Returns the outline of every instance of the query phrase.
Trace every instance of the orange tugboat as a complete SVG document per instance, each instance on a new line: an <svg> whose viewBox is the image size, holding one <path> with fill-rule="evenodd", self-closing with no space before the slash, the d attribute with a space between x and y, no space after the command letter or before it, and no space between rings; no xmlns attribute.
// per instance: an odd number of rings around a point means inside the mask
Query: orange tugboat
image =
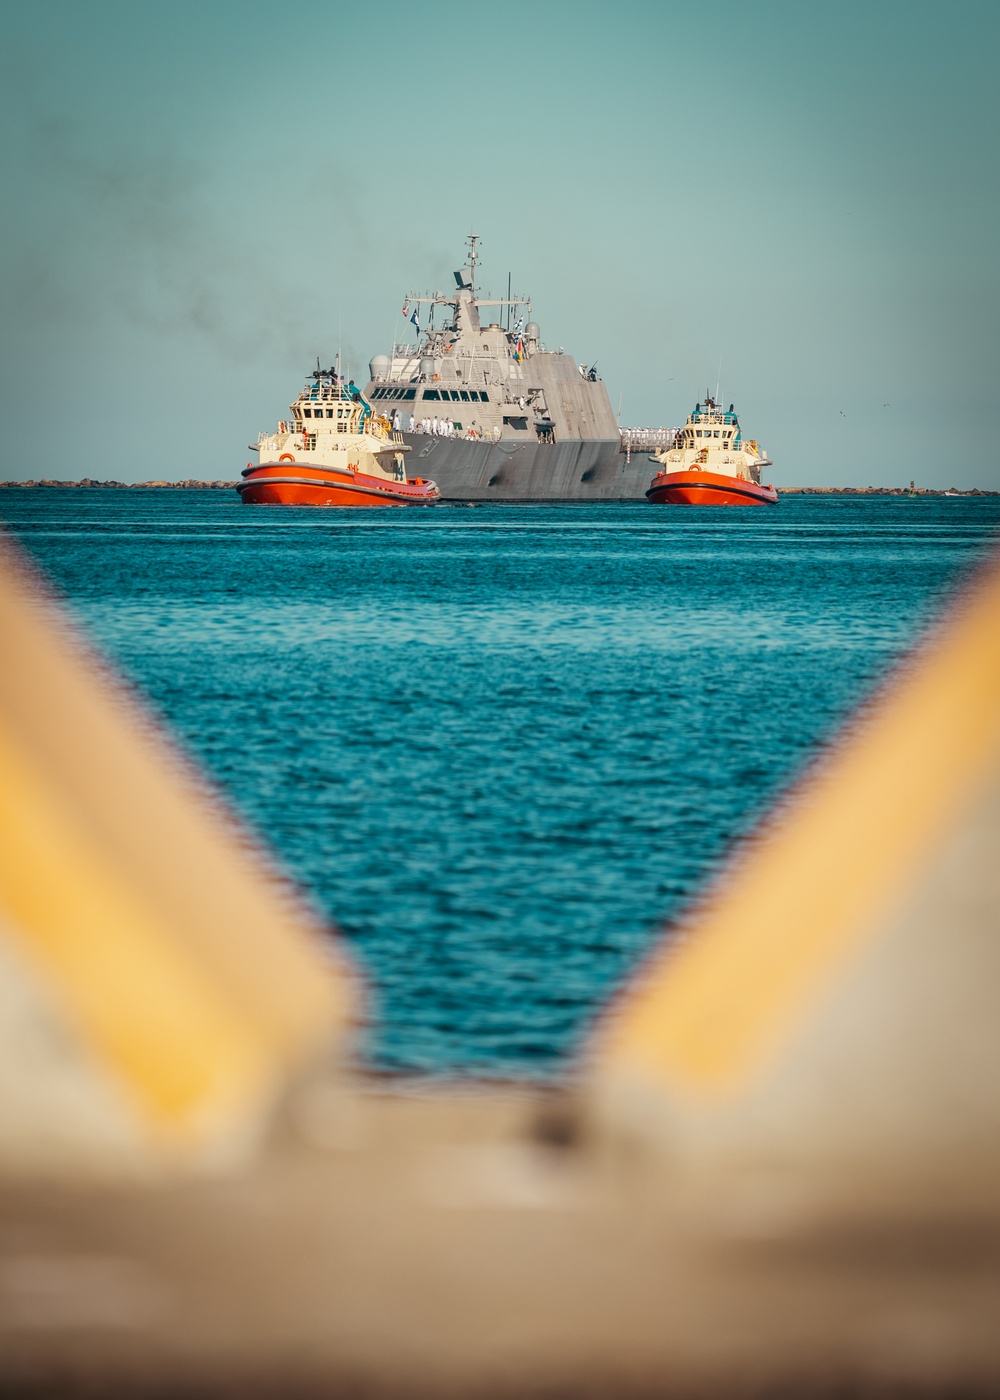
<svg viewBox="0 0 1000 1400"><path fill-rule="evenodd" d="M370 404L353 382L345 386L338 369L316 369L291 408L292 420L279 422L276 433L261 433L253 449L260 453L258 466L249 463L237 488L243 503L319 506L397 506L434 504L441 494L434 482L421 478L407 479L403 456L409 449L387 419L375 413Z"/></svg>
<svg viewBox="0 0 1000 1400"><path fill-rule="evenodd" d="M673 445L655 458L662 465L645 495L652 504L721 505L760 505L777 503L778 494L774 487L761 483L761 469L772 464L755 440L742 440L739 422L732 405L724 413L709 393L697 406Z"/></svg>

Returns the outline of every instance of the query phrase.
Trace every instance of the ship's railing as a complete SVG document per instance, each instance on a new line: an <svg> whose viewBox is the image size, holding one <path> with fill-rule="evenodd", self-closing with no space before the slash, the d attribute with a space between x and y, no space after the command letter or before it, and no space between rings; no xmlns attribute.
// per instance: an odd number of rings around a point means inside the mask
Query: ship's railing
<svg viewBox="0 0 1000 1400"><path fill-rule="evenodd" d="M667 428L629 427L620 429L620 452L627 453L645 451L663 451L675 446L680 431L678 427Z"/></svg>

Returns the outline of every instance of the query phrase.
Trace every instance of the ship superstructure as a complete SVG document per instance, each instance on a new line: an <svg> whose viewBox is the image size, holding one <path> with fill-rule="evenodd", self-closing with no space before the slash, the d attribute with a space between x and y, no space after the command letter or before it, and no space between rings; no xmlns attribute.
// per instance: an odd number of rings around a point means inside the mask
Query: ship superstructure
<svg viewBox="0 0 1000 1400"><path fill-rule="evenodd" d="M444 499L642 499L645 483L640 468L622 459L618 426L605 385L593 364L580 364L563 351L545 348L528 296L496 298L481 295L476 287L479 238L469 235L466 266L454 274L454 290L406 294L402 314L417 328L417 344L393 344L391 353L373 357L366 393L374 407L386 415L414 453L414 462L432 471Z"/></svg>
<svg viewBox="0 0 1000 1400"><path fill-rule="evenodd" d="M672 446L656 456L661 468L645 495L654 504L768 504L778 501L774 487L762 484L762 468L772 464L755 439L744 439L733 403L724 411L710 393L698 403Z"/></svg>

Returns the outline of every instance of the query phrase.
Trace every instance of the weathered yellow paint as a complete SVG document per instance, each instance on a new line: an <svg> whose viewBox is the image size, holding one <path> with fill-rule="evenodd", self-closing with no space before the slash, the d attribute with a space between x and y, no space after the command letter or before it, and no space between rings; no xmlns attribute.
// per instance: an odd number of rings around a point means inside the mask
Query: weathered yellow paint
<svg viewBox="0 0 1000 1400"><path fill-rule="evenodd" d="M995 563L974 589L962 596L920 652L908 663L827 760L808 776L760 837L745 850L704 906L694 913L676 944L657 955L623 994L598 1039L596 1053L603 1070L634 1072L684 1095L709 1098L740 1088L772 1057L832 979L873 935L962 807L1000 761L1000 564Z"/></svg>

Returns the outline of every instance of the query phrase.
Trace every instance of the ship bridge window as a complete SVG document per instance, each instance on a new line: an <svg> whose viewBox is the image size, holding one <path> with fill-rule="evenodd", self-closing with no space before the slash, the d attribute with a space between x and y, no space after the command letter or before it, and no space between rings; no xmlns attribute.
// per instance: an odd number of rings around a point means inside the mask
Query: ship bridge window
<svg viewBox="0 0 1000 1400"><path fill-rule="evenodd" d="M697 430L696 434L697 438L702 436L702 434L701 430Z"/></svg>
<svg viewBox="0 0 1000 1400"><path fill-rule="evenodd" d="M464 402L468 402L470 398L469 392L464 390L460 391L460 399Z"/></svg>
<svg viewBox="0 0 1000 1400"><path fill-rule="evenodd" d="M422 397L425 400L432 400L436 401L439 400L439 391L432 389L424 390Z"/></svg>
<svg viewBox="0 0 1000 1400"><path fill-rule="evenodd" d="M720 435L720 434L719 430L715 430L714 433L714 437L719 439Z"/></svg>
<svg viewBox="0 0 1000 1400"><path fill-rule="evenodd" d="M461 396L460 391L456 390L450 390L450 396L452 401L460 401Z"/></svg>
<svg viewBox="0 0 1000 1400"><path fill-rule="evenodd" d="M481 402L489 402L489 394L485 391L480 391L479 397Z"/></svg>
<svg viewBox="0 0 1000 1400"><path fill-rule="evenodd" d="M326 410L326 416L329 420L334 417L334 411L331 407Z"/></svg>
<svg viewBox="0 0 1000 1400"><path fill-rule="evenodd" d="M416 391L412 389L406 391L403 395L404 399L410 401L414 400Z"/></svg>

